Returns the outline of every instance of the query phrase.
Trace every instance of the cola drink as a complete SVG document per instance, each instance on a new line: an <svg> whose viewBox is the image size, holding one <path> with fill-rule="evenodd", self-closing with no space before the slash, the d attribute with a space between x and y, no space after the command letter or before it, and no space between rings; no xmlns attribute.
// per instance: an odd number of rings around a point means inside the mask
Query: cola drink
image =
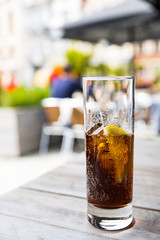
<svg viewBox="0 0 160 240"><path fill-rule="evenodd" d="M123 207L132 202L132 195L133 173L133 146L134 138L133 134L117 135L106 135L102 124L95 124L86 134L86 150L87 172L87 197L89 203L100 208L118 208Z"/></svg>

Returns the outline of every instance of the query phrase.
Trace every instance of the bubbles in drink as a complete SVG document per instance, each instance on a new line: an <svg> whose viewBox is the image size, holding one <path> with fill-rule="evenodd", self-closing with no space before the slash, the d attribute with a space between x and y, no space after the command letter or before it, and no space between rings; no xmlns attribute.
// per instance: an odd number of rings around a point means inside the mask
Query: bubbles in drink
<svg viewBox="0 0 160 240"><path fill-rule="evenodd" d="M133 135L127 134L124 130L119 128L115 126L110 126L107 128L108 134L106 134L106 130L103 124L95 124L86 134L86 146L87 168L87 181L88 201L93 204L97 206L110 208L115 207L121 207L131 202L132 200L132 192L133 158Z"/></svg>

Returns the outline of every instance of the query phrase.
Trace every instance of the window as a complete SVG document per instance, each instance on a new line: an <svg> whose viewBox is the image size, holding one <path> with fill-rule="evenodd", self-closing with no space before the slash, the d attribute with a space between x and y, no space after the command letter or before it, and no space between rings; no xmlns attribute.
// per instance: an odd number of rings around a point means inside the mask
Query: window
<svg viewBox="0 0 160 240"><path fill-rule="evenodd" d="M1 48L0 49L0 58L2 58L3 52Z"/></svg>
<svg viewBox="0 0 160 240"><path fill-rule="evenodd" d="M1 17L0 20L0 37L2 35L1 22Z"/></svg>
<svg viewBox="0 0 160 240"><path fill-rule="evenodd" d="M9 56L12 58L16 57L15 56L16 51L15 47L10 47L9 50Z"/></svg>
<svg viewBox="0 0 160 240"><path fill-rule="evenodd" d="M12 35L14 31L14 22L13 13L9 13L8 18L9 31Z"/></svg>

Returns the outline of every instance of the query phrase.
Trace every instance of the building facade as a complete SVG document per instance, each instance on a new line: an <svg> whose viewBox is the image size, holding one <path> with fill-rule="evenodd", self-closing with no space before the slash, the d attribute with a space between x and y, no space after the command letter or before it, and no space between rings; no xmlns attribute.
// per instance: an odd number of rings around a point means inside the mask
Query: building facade
<svg viewBox="0 0 160 240"><path fill-rule="evenodd" d="M58 40L54 42L49 30L58 28L67 23L75 20L81 17L82 9L82 0L12 0L0 0L0 74L3 82L7 83L11 78L11 76L15 76L16 80L20 83L31 85L33 80L34 71L44 65L48 61L55 63L61 60L62 56L62 52L66 49L66 41L58 39Z"/></svg>
<svg viewBox="0 0 160 240"><path fill-rule="evenodd" d="M72 41L59 38L56 39L51 33L56 33L55 29L61 28L65 24L75 21L87 15L92 14L119 3L125 0L116 0L114 1L106 0L31 0L0 0L0 74L3 82L7 83L14 75L18 82L24 84L31 85L33 82L34 73L37 69L47 65L47 66L51 67L56 64L60 64L64 61L64 57L66 50L72 47ZM109 50L106 50L106 45L99 44L95 50L95 61L106 61L114 56L117 59L116 53L113 54L113 48L109 56ZM76 43L76 47L80 50L85 51L90 48L90 44ZM115 59L112 60L115 64Z"/></svg>
<svg viewBox="0 0 160 240"><path fill-rule="evenodd" d="M18 69L21 67L22 63L22 57L23 59L22 52L23 47L22 44L22 33L23 31L21 21L21 4L19 0L15 1L11 0L9 1L1 0L0 3L0 71L3 81L8 81L10 75L16 74Z"/></svg>

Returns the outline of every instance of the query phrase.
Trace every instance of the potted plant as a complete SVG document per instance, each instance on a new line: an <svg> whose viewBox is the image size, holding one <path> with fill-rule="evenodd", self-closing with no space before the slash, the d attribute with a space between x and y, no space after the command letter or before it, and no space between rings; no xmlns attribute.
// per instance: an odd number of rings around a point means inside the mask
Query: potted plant
<svg viewBox="0 0 160 240"><path fill-rule="evenodd" d="M41 131L43 119L43 115L40 106L41 99L48 97L49 93L48 89L37 88L17 87L15 86L1 91L0 98L0 155L7 156L17 156L26 154L39 148L39 144Z"/></svg>

